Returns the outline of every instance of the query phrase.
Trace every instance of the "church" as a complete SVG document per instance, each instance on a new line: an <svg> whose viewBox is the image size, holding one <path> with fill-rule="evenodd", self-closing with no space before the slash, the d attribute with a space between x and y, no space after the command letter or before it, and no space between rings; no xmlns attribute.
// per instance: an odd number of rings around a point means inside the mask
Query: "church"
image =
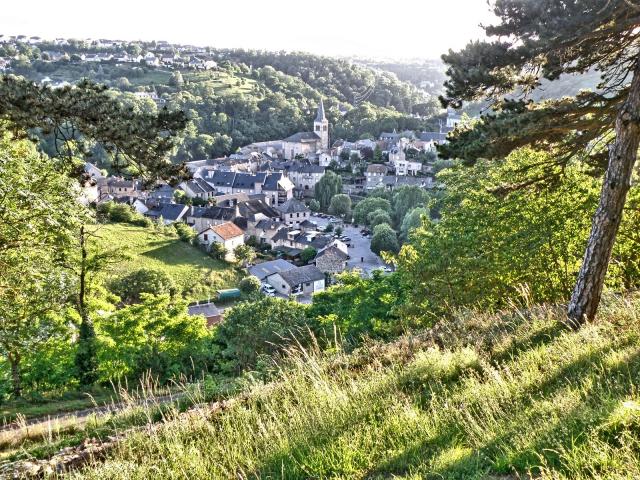
<svg viewBox="0 0 640 480"><path fill-rule="evenodd" d="M314 128L312 132L298 132L283 140L282 150L284 158L288 160L293 160L296 156L301 155L305 158L320 151L326 151L329 147L329 125L325 113L322 98L319 103L314 123Z"/></svg>
<svg viewBox="0 0 640 480"><path fill-rule="evenodd" d="M253 143L242 148L240 152L246 154L251 152L266 153L272 156L288 160L292 160L299 156L306 158L315 156L318 157L323 152L328 152L329 148L329 124L325 114L324 105L322 100L320 100L313 126L313 131L301 132L296 133L283 140L278 140Z"/></svg>

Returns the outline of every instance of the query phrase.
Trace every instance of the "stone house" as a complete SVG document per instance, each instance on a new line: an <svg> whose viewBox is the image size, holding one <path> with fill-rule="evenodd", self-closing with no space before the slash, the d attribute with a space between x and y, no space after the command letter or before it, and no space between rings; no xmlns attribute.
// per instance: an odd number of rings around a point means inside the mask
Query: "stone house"
<svg viewBox="0 0 640 480"><path fill-rule="evenodd" d="M343 272L346 268L349 257L348 254L336 246L332 245L323 250L316 256L315 263L316 267L323 273L332 275Z"/></svg>

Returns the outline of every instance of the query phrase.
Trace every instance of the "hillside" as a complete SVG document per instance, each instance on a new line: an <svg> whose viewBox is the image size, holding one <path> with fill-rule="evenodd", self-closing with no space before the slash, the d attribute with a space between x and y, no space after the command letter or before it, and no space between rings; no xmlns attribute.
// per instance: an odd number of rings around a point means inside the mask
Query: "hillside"
<svg viewBox="0 0 640 480"><path fill-rule="evenodd" d="M217 289L236 287L240 277L238 272L227 263L215 260L197 248L182 241L175 235L159 233L152 229L124 224L107 224L97 229L95 241L100 251L114 250L125 257L110 267L105 274L106 281L123 276L133 271L143 268L163 271L169 275L189 301L202 300L214 296Z"/></svg>
<svg viewBox="0 0 640 480"><path fill-rule="evenodd" d="M308 54L190 47L181 45L159 46L152 43L130 42L101 48L82 42L71 41L65 45L42 42L36 45L0 43L0 60L9 61L7 72L56 86L75 83L84 78L109 86L137 110L154 111L164 107L186 111L193 124L184 134L180 147L174 154L174 160L179 161L224 155L252 142L284 138L296 132L309 129L318 101L324 99L333 139L355 140L361 137L376 137L384 130L424 129L431 125L427 120L441 111L434 96L410 83L401 80L392 72L339 59ZM108 167L110 160L107 154L99 149L93 152L93 161L103 167ZM127 52L137 52L141 61L123 60ZM216 66L193 67L191 63L206 61ZM372 121L361 126L362 116ZM154 62L144 60L150 54ZM53 152L53 141L49 140L49 147ZM96 55L106 56L97 62Z"/></svg>
<svg viewBox="0 0 640 480"><path fill-rule="evenodd" d="M294 352L269 383L254 383L244 394L210 410L201 408L146 432L132 434L102 462L72 478L182 478L187 471L189 478L438 478L442 479L581 478L637 478L640 474L640 447L637 436L640 425L640 403L635 386L640 380L639 316L640 298L607 298L599 321L574 333L561 325L561 309L540 307L491 315L471 312L460 313L455 321L416 336L406 337L389 344L371 344L350 354L338 353L321 358L303 351Z"/></svg>

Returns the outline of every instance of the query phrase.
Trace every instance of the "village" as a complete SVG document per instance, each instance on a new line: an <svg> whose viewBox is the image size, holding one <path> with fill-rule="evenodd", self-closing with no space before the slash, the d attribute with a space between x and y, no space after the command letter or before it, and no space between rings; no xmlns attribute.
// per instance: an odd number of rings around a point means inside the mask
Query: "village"
<svg viewBox="0 0 640 480"><path fill-rule="evenodd" d="M223 249L226 260L235 261L234 251L241 245L248 245L258 251L269 251L275 259L247 265L247 272L261 280L261 290L265 295L295 298L304 303L311 302L312 295L325 289L337 273L357 269L363 276L370 276L374 270L392 271L371 249L371 231L340 217L312 209L316 185L328 171L338 172L343 178L342 192L357 201L378 189L391 191L405 185L416 186L427 190L436 188L433 172L433 161L420 161L417 157L435 158L436 145L446 142L446 136L461 120L454 111L448 112L446 124L437 132L385 132L376 140L345 141L339 139L330 144L328 123L321 100L313 122L313 131L296 133L284 139L251 144L226 157L186 162L191 178L174 187L164 183L145 190L141 180L107 175L93 164L86 163L86 171L94 180L85 192L88 201L98 205L108 202L128 204L139 214L166 225L182 222L193 229L199 246L209 252L214 244ZM190 307L197 314L206 310L209 319L219 319L219 312L211 301ZM313 252L313 258L302 261L303 252Z"/></svg>

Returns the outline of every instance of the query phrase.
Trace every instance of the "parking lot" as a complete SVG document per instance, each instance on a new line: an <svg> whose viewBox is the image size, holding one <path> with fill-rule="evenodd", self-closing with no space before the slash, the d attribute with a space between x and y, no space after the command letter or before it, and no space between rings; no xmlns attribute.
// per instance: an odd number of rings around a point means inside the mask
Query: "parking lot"
<svg viewBox="0 0 640 480"><path fill-rule="evenodd" d="M348 250L350 257L347 264L348 269L358 268L368 275L373 270L377 268L384 267L385 265L381 258L370 251L370 238L364 237L360 232L361 228L356 228L352 226L345 225L342 233L351 239L350 246ZM311 220L316 223L320 229L324 229L331 219L321 218L313 214Z"/></svg>

